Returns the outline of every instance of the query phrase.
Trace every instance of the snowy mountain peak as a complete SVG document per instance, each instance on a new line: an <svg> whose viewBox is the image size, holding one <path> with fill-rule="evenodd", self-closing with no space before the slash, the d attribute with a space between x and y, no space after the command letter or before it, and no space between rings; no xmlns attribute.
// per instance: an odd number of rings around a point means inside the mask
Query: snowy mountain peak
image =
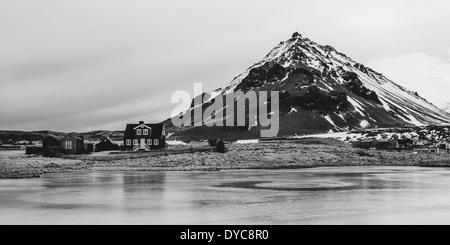
<svg viewBox="0 0 450 245"><path fill-rule="evenodd" d="M292 36L292 38L302 38L302 35L297 32L295 32Z"/></svg>
<svg viewBox="0 0 450 245"><path fill-rule="evenodd" d="M208 93L210 100L234 91L241 90L245 92L250 90L261 91L280 91L280 105L281 135L290 135L314 132L342 131L370 127L411 126L418 126L432 124L450 124L450 114L426 101L416 93L398 85L381 74L366 66L357 62L329 45L322 46L296 32L290 39L283 41L269 52L264 58L233 79L231 83Z"/></svg>

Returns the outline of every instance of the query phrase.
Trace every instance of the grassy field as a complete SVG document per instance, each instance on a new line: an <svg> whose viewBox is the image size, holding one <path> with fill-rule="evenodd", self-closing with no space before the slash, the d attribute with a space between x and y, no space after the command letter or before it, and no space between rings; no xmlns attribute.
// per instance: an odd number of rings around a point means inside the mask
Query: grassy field
<svg viewBox="0 0 450 245"><path fill-rule="evenodd" d="M348 145L332 140L310 140L302 142L290 143L273 143L242 145L233 144L227 146L228 152L224 154L212 152L194 153L112 161L85 161L61 159L53 159L31 156L27 156L22 153L9 153L0 152L0 178L18 178L37 177L45 173L52 173L82 170L107 171L211 171L245 169L291 169L325 167L354 166L411 166L434 167L450 167L450 154L415 154L411 152L394 152L370 150L355 149Z"/></svg>
<svg viewBox="0 0 450 245"><path fill-rule="evenodd" d="M93 166L88 166L86 162L53 158L47 158L35 156L25 155L25 151L0 151L0 179L29 178L36 178L46 173L56 173L89 169Z"/></svg>
<svg viewBox="0 0 450 245"><path fill-rule="evenodd" d="M163 156L154 158L138 159L97 163L93 167L97 170L120 171L133 170L137 171L158 170L190 171L213 170L248 169L290 169L324 167L355 166L412 166L435 167L450 167L450 154L414 154L411 152L395 152L355 149L348 145L336 142L332 140L305 140L304 144L300 143L292 144L288 143L276 144L232 145L228 147L229 151L225 154L215 153L204 153L186 154L170 156Z"/></svg>

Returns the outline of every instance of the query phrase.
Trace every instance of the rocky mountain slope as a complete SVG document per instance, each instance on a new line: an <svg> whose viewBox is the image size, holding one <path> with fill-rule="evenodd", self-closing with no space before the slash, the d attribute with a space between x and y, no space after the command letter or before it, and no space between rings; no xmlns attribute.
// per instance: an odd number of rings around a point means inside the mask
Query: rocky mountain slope
<svg viewBox="0 0 450 245"><path fill-rule="evenodd" d="M280 91L280 129L279 136L283 136L333 131L346 131L363 128L406 126L441 125L450 123L450 114L428 102L417 93L400 86L379 73L353 60L349 57L330 46L322 46L296 33L290 39L282 42L261 60L249 68L225 86L209 92L202 95L204 100L203 109L211 105L218 96L222 96L235 91ZM232 138L252 138L259 137L260 126L250 127L216 127L210 128L200 125L193 127L174 127L168 119L165 123L168 131L173 132L175 137L186 138L205 138L209 137ZM192 104L192 108L184 113L190 113L196 105ZM213 117L206 120L213 120Z"/></svg>

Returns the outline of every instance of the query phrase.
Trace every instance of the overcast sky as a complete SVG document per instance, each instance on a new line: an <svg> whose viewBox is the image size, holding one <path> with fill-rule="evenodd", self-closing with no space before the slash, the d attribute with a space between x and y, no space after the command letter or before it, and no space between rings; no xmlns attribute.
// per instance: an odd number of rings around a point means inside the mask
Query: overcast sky
<svg viewBox="0 0 450 245"><path fill-rule="evenodd" d="M159 122L169 117L176 105L170 103L172 93L178 90L193 91L193 83L202 83L205 90L221 87L262 58L281 41L286 40L296 31L321 44L327 44L384 74L396 82L419 93L434 104L449 102L450 80L450 0L378 0L374 1L346 0L332 1L270 0L166 0L162 1L144 0L0 0L0 129L32 130L85 131L100 129L123 130L126 123L138 121Z"/></svg>

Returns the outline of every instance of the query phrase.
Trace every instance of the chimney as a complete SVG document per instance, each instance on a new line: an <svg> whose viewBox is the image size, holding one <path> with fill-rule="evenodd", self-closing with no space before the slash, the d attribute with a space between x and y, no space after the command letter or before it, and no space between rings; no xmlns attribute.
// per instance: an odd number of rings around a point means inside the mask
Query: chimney
<svg viewBox="0 0 450 245"><path fill-rule="evenodd" d="M139 125L140 125L144 124L144 121L139 121Z"/></svg>

